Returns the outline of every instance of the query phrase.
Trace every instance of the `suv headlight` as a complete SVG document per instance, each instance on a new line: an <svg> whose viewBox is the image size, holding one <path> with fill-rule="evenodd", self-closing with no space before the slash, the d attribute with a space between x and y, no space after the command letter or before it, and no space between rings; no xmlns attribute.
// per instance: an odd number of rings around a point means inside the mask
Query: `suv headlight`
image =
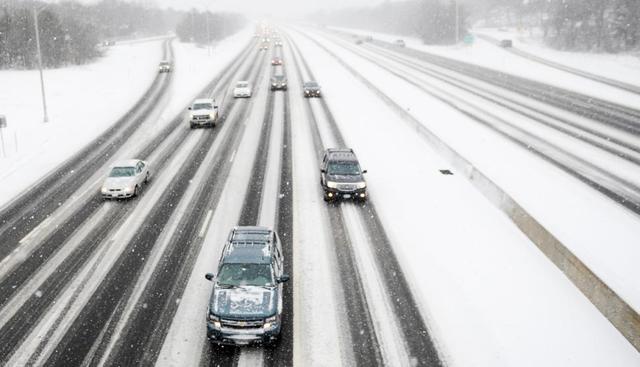
<svg viewBox="0 0 640 367"><path fill-rule="evenodd" d="M337 183L335 182L328 181L326 182L327 186L327 187L332 188L337 188Z"/></svg>
<svg viewBox="0 0 640 367"><path fill-rule="evenodd" d="M276 327L277 325L278 320L277 315L275 315L273 316L265 319L265 321L263 327L266 330Z"/></svg>
<svg viewBox="0 0 640 367"><path fill-rule="evenodd" d="M356 187L359 189L367 188L366 187L366 182L362 181L364 182L360 182L356 183Z"/></svg>
<svg viewBox="0 0 640 367"><path fill-rule="evenodd" d="M108 189L106 187L102 187L101 189L101 193L104 194L108 193Z"/></svg>
<svg viewBox="0 0 640 367"><path fill-rule="evenodd" d="M208 318L208 320L212 323L215 328L221 328L221 324L220 319L219 317L209 313Z"/></svg>
<svg viewBox="0 0 640 367"><path fill-rule="evenodd" d="M134 191L134 187L125 187L124 190L125 193L130 193Z"/></svg>
<svg viewBox="0 0 640 367"><path fill-rule="evenodd" d="M209 116L210 119L213 119L215 115L212 113L210 113Z"/></svg>

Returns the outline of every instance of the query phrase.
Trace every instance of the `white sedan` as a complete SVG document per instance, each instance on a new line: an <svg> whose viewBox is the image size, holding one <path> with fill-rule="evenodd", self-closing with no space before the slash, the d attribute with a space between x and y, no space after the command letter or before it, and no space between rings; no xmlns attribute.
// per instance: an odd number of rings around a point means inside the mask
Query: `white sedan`
<svg viewBox="0 0 640 367"><path fill-rule="evenodd" d="M233 91L233 96L236 98L244 97L247 98L251 97L252 91L251 84L247 81L238 81Z"/></svg>
<svg viewBox="0 0 640 367"><path fill-rule="evenodd" d="M136 159L115 162L101 188L101 193L104 199L117 198L127 198L135 196L139 194L142 185L148 183L151 175L148 164L144 161Z"/></svg>

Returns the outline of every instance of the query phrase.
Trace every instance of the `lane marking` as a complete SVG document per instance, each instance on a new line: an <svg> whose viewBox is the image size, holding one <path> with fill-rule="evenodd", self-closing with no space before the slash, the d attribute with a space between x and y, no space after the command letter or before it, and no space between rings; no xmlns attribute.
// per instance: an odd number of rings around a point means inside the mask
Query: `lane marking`
<svg viewBox="0 0 640 367"><path fill-rule="evenodd" d="M233 151L235 152L233 152L229 162L232 163L234 159L235 155L237 151L237 150L237 149Z"/></svg>
<svg viewBox="0 0 640 367"><path fill-rule="evenodd" d="M52 220L52 216L48 217L43 221L35 228L32 231L19 241L20 244L22 244L38 234L41 230L47 227ZM14 252L18 250L18 248L17 247L14 251Z"/></svg>
<svg viewBox="0 0 640 367"><path fill-rule="evenodd" d="M211 209L208 212L204 222L199 232L198 237L201 238L203 237L208 227L213 213Z"/></svg>

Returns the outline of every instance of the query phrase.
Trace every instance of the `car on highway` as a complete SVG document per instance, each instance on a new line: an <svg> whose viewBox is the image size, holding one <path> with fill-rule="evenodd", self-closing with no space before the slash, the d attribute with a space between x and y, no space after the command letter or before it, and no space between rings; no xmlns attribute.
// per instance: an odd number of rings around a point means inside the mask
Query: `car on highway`
<svg viewBox="0 0 640 367"><path fill-rule="evenodd" d="M401 39L398 39L394 41L394 44L397 46L401 47L405 47L406 45L405 41Z"/></svg>
<svg viewBox="0 0 640 367"><path fill-rule="evenodd" d="M282 47L283 45L282 41L281 40L277 40L274 42L274 46L277 47Z"/></svg>
<svg viewBox="0 0 640 367"><path fill-rule="evenodd" d="M163 73L170 72L171 70L171 63L168 61L164 60L159 63L159 73Z"/></svg>
<svg viewBox="0 0 640 367"><path fill-rule="evenodd" d="M272 57L271 64L275 66L278 65L282 65L283 63L282 59L278 57L274 57L273 59Z"/></svg>
<svg viewBox="0 0 640 367"><path fill-rule="evenodd" d="M283 309L283 283L289 281L289 275L284 273L284 260L280 241L276 232L266 227L244 226L232 229L223 248L217 269L217 274L209 273L204 277L214 283L209 302L207 314L207 337L212 343L226 345L273 344L277 342L281 331L281 316Z"/></svg>
<svg viewBox="0 0 640 367"><path fill-rule="evenodd" d="M286 91L288 87L287 84L287 78L283 75L278 74L271 77L271 91L281 90Z"/></svg>
<svg viewBox="0 0 640 367"><path fill-rule="evenodd" d="M117 162L111 167L107 177L104 181L100 190L103 198L108 199L130 198L138 195L142 186L148 183L151 176L150 170L148 165L145 161L137 159L130 159Z"/></svg>
<svg viewBox="0 0 640 367"><path fill-rule="evenodd" d="M250 98L252 94L252 89L251 84L247 81L238 81L235 86L233 90L233 94L234 98Z"/></svg>
<svg viewBox="0 0 640 367"><path fill-rule="evenodd" d="M353 150L349 148L332 148L325 150L322 161L320 170L321 176L321 183L324 193L324 201L334 201L340 199L351 199L363 201L367 199L367 185L363 175L368 171L360 169L359 162Z"/></svg>
<svg viewBox="0 0 640 367"><path fill-rule="evenodd" d="M215 103L215 100L210 98L205 98L201 99L196 99L188 109L190 110L189 119L190 128L194 128L198 126L215 126L218 119L218 107Z"/></svg>
<svg viewBox="0 0 640 367"><path fill-rule="evenodd" d="M321 88L319 84L317 82L313 81L308 81L303 83L303 90L304 96L305 98L314 97L321 97Z"/></svg>
<svg viewBox="0 0 640 367"><path fill-rule="evenodd" d="M509 48L513 47L513 41L510 39L503 39L499 41L499 46L503 48Z"/></svg>
<svg viewBox="0 0 640 367"><path fill-rule="evenodd" d="M269 46L269 43L268 42L264 42L260 45L259 49L260 51L267 50L268 50Z"/></svg>

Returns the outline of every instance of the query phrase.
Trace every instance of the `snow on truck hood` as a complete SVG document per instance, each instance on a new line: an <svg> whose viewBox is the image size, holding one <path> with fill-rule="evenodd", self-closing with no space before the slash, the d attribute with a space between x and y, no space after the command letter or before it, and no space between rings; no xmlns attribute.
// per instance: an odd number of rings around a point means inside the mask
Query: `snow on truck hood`
<svg viewBox="0 0 640 367"><path fill-rule="evenodd" d="M247 286L245 287L232 288L228 289L215 287L210 303L210 308L216 316L232 318L265 318L276 314L276 289L266 289L261 287Z"/></svg>

